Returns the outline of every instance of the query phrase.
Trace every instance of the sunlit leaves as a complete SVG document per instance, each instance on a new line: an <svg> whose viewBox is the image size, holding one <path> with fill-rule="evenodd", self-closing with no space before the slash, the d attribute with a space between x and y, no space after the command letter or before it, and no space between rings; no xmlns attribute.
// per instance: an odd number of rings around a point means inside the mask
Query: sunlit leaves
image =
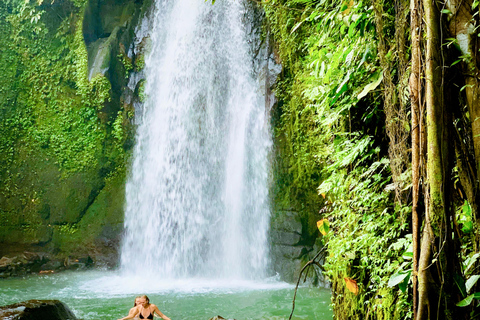
<svg viewBox="0 0 480 320"><path fill-rule="evenodd" d="M457 221L461 224L462 228L461 229L463 233L467 234L472 232L473 231L473 227L472 212L470 204L465 200L464 204L457 210Z"/></svg>

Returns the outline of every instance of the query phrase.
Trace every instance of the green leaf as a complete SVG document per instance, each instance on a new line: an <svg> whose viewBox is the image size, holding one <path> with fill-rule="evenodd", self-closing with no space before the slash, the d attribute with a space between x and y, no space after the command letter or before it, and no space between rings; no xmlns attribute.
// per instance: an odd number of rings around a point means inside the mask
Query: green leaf
<svg viewBox="0 0 480 320"><path fill-rule="evenodd" d="M480 299L480 292L476 292L468 296L467 297L456 304L457 306L462 307L469 306L473 300L474 299Z"/></svg>
<svg viewBox="0 0 480 320"><path fill-rule="evenodd" d="M411 273L411 271L409 271L408 274L407 278L406 276L405 278L400 284L399 282L399 287L401 290L401 291L405 293L407 289L408 283L410 279Z"/></svg>
<svg viewBox="0 0 480 320"><path fill-rule="evenodd" d="M454 281L457 286L459 289L463 297L467 295L467 292L464 280L462 276L460 274L456 273L454 275Z"/></svg>
<svg viewBox="0 0 480 320"><path fill-rule="evenodd" d="M327 219L324 219L317 221L317 226L320 232L324 235L326 235L328 233L329 229L329 223Z"/></svg>
<svg viewBox="0 0 480 320"><path fill-rule="evenodd" d="M464 269L464 274L468 274L467 273L469 270L474 264L477 260L480 255L480 253L476 253L471 257L467 258L464 262L465 270Z"/></svg>
<svg viewBox="0 0 480 320"><path fill-rule="evenodd" d="M467 221L462 224L462 229L461 229L463 233L467 234L472 232L473 230L473 222L471 221Z"/></svg>
<svg viewBox="0 0 480 320"><path fill-rule="evenodd" d="M381 72L377 72L376 77L378 77L374 81L370 83L365 86L361 93L358 94L357 99L359 100L364 97L371 91L377 88L380 83L382 82L383 78L383 72L379 71Z"/></svg>
<svg viewBox="0 0 480 320"><path fill-rule="evenodd" d="M476 283L480 277L480 275L472 275L466 282L465 284L467 293L469 293L471 289Z"/></svg>
<svg viewBox="0 0 480 320"><path fill-rule="evenodd" d="M472 293L471 295L467 296L467 297L456 304L456 306L461 307L465 307L471 304L472 301L474 296Z"/></svg>
<svg viewBox="0 0 480 320"><path fill-rule="evenodd" d="M451 65L450 67L451 67L462 61L462 59L457 59L459 60L454 61Z"/></svg>
<svg viewBox="0 0 480 320"><path fill-rule="evenodd" d="M337 95L339 95L346 91L347 90L343 88L347 88L346 85L350 78L350 73L347 74L347 75L339 86L336 91Z"/></svg>
<svg viewBox="0 0 480 320"><path fill-rule="evenodd" d="M471 216L472 212L471 208L468 202L469 201L465 201L463 206L462 207L462 208L464 215L469 216Z"/></svg>
<svg viewBox="0 0 480 320"><path fill-rule="evenodd" d="M410 272L405 272L401 271L401 272L396 273L391 276L388 282L388 286L391 287L393 287L403 282L410 274Z"/></svg>

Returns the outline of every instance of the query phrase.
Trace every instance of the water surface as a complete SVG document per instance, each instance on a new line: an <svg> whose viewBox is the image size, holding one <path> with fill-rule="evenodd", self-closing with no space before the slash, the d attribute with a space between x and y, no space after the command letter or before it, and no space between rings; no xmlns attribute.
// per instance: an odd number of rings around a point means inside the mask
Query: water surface
<svg viewBox="0 0 480 320"><path fill-rule="evenodd" d="M65 302L80 319L88 320L99 319L116 319L126 316L133 303L134 297L141 294L147 294L152 302L163 312L173 320L199 320L203 319L207 320L216 315L239 320L256 319L288 319L295 286L272 279L261 281L244 281L220 282L198 279L164 281L154 279L130 278L126 279L115 272L89 271L85 272L67 272L51 275L34 275L20 278L0 279L0 306L30 299L57 299ZM300 287L297 296L296 307L293 319L332 319L332 313L329 308L330 294L329 290L316 288Z"/></svg>

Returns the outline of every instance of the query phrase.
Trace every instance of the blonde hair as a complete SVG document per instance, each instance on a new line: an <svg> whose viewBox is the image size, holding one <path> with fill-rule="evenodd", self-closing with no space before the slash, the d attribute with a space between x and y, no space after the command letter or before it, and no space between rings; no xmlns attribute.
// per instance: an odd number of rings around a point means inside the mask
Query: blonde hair
<svg viewBox="0 0 480 320"><path fill-rule="evenodd" d="M148 305L149 303L149 299L146 295L143 295L139 297L142 298L146 299Z"/></svg>
<svg viewBox="0 0 480 320"><path fill-rule="evenodd" d="M143 297L139 295L140 296L135 297L134 303L134 307L137 306L137 302L136 304L137 299L139 299Z"/></svg>

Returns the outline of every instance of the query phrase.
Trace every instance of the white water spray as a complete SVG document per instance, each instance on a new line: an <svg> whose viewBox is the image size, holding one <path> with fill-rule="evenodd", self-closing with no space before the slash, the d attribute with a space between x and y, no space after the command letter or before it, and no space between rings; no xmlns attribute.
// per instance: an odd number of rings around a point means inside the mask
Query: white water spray
<svg viewBox="0 0 480 320"><path fill-rule="evenodd" d="M153 275L160 278L186 278L197 277L235 279L257 279L265 277L268 260L267 234L269 222L267 157L271 142L265 114L265 99L254 76L252 59L244 24L245 7L240 0L221 0L212 5L201 0L157 0L153 28L151 32L152 48L146 62L146 101L139 123L132 170L126 188L125 234L121 256L121 269L128 274Z"/></svg>

